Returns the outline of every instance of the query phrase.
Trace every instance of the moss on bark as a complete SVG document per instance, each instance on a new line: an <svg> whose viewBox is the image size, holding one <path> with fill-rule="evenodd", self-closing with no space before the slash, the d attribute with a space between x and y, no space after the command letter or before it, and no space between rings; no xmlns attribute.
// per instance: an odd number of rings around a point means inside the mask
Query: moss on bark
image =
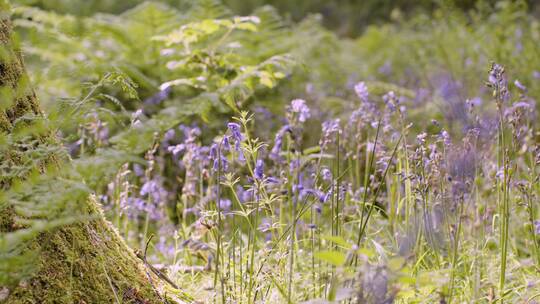
<svg viewBox="0 0 540 304"><path fill-rule="evenodd" d="M28 257L33 259L37 267L29 278L8 286L0 286L3 293L2 300L12 303L162 303L162 298L154 288L158 278L152 277L153 284L149 280L149 275L141 261L137 258L112 226L104 217L98 204L92 196L81 202L83 212L87 214L93 219L42 233L27 244ZM0 90L0 98L8 96L10 100L4 100L0 109L0 132L7 133L13 132L15 122L25 115L42 116L36 96L28 81L21 55L12 37L11 26L6 9L7 5L5 0L0 0ZM14 211L8 207L4 209L0 215L0 233L9 233L21 228L13 219ZM63 166L57 155L52 154L40 163L35 164L36 169L43 171L46 166ZM2 154L2 161L9 161L14 164L20 162L15 151L8 149ZM40 143L56 144L57 140L50 131L38 137ZM8 178L0 178L0 188L8 189L13 182ZM5 294L6 287L9 293L6 299Z"/></svg>
<svg viewBox="0 0 540 304"><path fill-rule="evenodd" d="M119 303L161 303L161 299L149 281L142 264L123 241L111 224L104 219L95 202L91 198L88 202L89 208L96 208L88 211L90 214L99 215L98 219L61 228L51 232L41 234L35 241L30 244L32 251L38 252L38 270L32 278L21 282L10 290L9 303L116 303L118 298Z"/></svg>

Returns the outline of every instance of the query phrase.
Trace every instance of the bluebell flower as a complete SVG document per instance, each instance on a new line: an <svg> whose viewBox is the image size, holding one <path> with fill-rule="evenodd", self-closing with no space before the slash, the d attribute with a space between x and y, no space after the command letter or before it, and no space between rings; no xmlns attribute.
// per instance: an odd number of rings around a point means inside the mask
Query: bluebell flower
<svg viewBox="0 0 540 304"><path fill-rule="evenodd" d="M332 180L332 173L328 168L324 168L321 170L321 174L324 181L328 181L327 182Z"/></svg>
<svg viewBox="0 0 540 304"><path fill-rule="evenodd" d="M281 181L277 178L271 176L267 178L266 181L267 183L272 184L279 184L280 182Z"/></svg>
<svg viewBox="0 0 540 304"><path fill-rule="evenodd" d="M449 133L445 130L443 129L440 134L439 136L442 141L443 141L444 145L448 147L449 146L451 145L451 139Z"/></svg>
<svg viewBox="0 0 540 304"><path fill-rule="evenodd" d="M332 190L331 189L325 193L323 192L320 193L319 197L319 201L322 203L326 203L332 194Z"/></svg>
<svg viewBox="0 0 540 304"><path fill-rule="evenodd" d="M165 88L161 90L155 94L148 98L144 100L144 103L150 105L155 105L160 104L163 100L167 99L172 89L171 87L165 87Z"/></svg>
<svg viewBox="0 0 540 304"><path fill-rule="evenodd" d="M291 103L290 109L293 113L297 113L298 115L298 121L303 122L305 122L311 116L310 111L310 110L307 106L305 100L301 99L293 99Z"/></svg>
<svg viewBox="0 0 540 304"><path fill-rule="evenodd" d="M270 154L270 158L275 161L279 160L280 158L279 154L282 150L283 138L286 132L290 131L290 127L289 125L285 125L277 132L275 137L273 149L272 147Z"/></svg>
<svg viewBox="0 0 540 304"><path fill-rule="evenodd" d="M367 85L366 87L365 82L358 82L354 87L355 92L360 99L360 100L364 102L368 102L369 93L368 90Z"/></svg>
<svg viewBox="0 0 540 304"><path fill-rule="evenodd" d="M238 123L234 123L232 122L227 124L228 129L230 130L234 139L237 143L242 141L241 127Z"/></svg>
<svg viewBox="0 0 540 304"><path fill-rule="evenodd" d="M215 143L213 143L210 148L210 152L209 155L211 159L213 159L217 158L218 152L218 145Z"/></svg>
<svg viewBox="0 0 540 304"><path fill-rule="evenodd" d="M337 134L341 134L342 132L340 125L340 119L332 119L334 120L330 120L323 122L322 127L322 137L319 143L320 147L324 150L324 148L334 141L334 135Z"/></svg>
<svg viewBox="0 0 540 304"><path fill-rule="evenodd" d="M329 136L334 133L341 133L340 123L340 119L333 119L335 120L330 120L323 122L322 127L322 131L325 136Z"/></svg>
<svg viewBox="0 0 540 304"><path fill-rule="evenodd" d="M169 130L165 132L164 137L164 141L169 141L173 139L174 139L174 138L176 134L174 129L169 129Z"/></svg>
<svg viewBox="0 0 540 304"><path fill-rule="evenodd" d="M258 159L256 163L255 169L254 172L255 178L259 180L262 180L264 175L264 163L262 159Z"/></svg>
<svg viewBox="0 0 540 304"><path fill-rule="evenodd" d="M227 199L220 199L219 204L219 208L223 211L229 211L231 208L232 204L231 200Z"/></svg>
<svg viewBox="0 0 540 304"><path fill-rule="evenodd" d="M221 161L221 170L223 171L227 171L228 167L228 161L226 157L221 153L217 153L219 148L218 146L215 142L210 148L209 156L211 161L212 161L212 171L217 172L220 168L219 169L220 164L219 161Z"/></svg>
<svg viewBox="0 0 540 304"><path fill-rule="evenodd" d="M298 167L299 169L301 164L300 159L294 159L290 161L289 168L291 173L293 173Z"/></svg>
<svg viewBox="0 0 540 304"><path fill-rule="evenodd" d="M184 151L185 149L185 145L183 144L180 144L176 145L167 147L168 152L172 153L175 156Z"/></svg>
<svg viewBox="0 0 540 304"><path fill-rule="evenodd" d="M384 95L383 96L383 100L387 106L390 111L390 112L394 112L397 108L398 110L399 100L398 98L393 91L391 91Z"/></svg>
<svg viewBox="0 0 540 304"><path fill-rule="evenodd" d="M524 86L519 80L515 80L514 83L516 87L520 90L525 93L527 92L527 87Z"/></svg>
<svg viewBox="0 0 540 304"><path fill-rule="evenodd" d="M224 136L222 140L222 147L225 151L229 151L230 149L230 145L229 138L228 136Z"/></svg>
<svg viewBox="0 0 540 304"><path fill-rule="evenodd" d="M323 203L327 201L329 196L329 194L324 192L320 190L314 189L306 189L301 192L302 196L311 195L315 198L321 203Z"/></svg>

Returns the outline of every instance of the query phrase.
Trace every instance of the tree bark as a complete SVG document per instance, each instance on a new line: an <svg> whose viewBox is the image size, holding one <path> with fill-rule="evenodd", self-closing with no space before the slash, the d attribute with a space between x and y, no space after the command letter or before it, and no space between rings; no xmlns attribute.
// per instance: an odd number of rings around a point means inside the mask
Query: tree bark
<svg viewBox="0 0 540 304"><path fill-rule="evenodd" d="M81 209L89 215L91 219L40 233L25 244L27 250L36 253L34 260L29 262L36 263L37 269L24 280L5 286L0 286L0 302L17 303L162 303L162 299L156 289L157 279L148 272L142 262L125 243L114 228L104 217L99 206L92 197L80 201ZM21 55L13 36L6 1L0 0L0 133L11 134L25 115L43 116L35 93L29 83ZM7 208L0 209L0 234L5 235L25 228L14 219L17 211L8 204ZM52 154L33 165L38 172L44 172L46 167L55 166L61 171L63 166L70 166L61 155ZM16 166L22 162L15 149L10 147L0 154L0 161ZM38 137L38 144L59 145L51 129ZM0 176L0 189L9 190L13 182L12 178Z"/></svg>

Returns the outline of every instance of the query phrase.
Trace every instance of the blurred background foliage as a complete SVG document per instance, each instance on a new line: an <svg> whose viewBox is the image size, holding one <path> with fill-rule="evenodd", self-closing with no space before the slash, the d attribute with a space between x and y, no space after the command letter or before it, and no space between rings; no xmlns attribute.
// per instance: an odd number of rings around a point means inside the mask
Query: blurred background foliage
<svg viewBox="0 0 540 304"><path fill-rule="evenodd" d="M190 54L194 58L205 52L221 51L217 71L228 82L248 65L257 65L276 55L283 56L277 65L261 74L267 84L229 87L220 97L238 102L252 110L261 105L277 113L289 99L301 97L324 109L319 115L338 114L356 107L350 100L353 84L359 81L369 81L370 90L383 94L392 89L409 99L409 108L445 110L447 120L463 122L464 100L474 98L479 105L485 92L483 76L493 60L506 66L510 77L531 88L529 96L538 97L538 86L532 86L540 77L538 6L532 1L266 1L259 0L243 1L227 0L223 3L211 0L191 1L174 0L145 2L137 1L44 1L25 0L17 2L17 24L23 36L31 71L43 103L53 105L60 99L82 99L89 90L80 84L94 84L112 70L134 81L138 98L127 98L110 86L101 86L97 93L107 93L99 102L117 115L123 107L125 114L141 108L141 103L158 94L160 85L175 78L200 76L201 66L192 65L184 69L170 68L175 60L168 57L171 50L155 38L190 22L228 18L242 13L257 16L261 22L252 30L238 30L230 35L221 30L208 35L207 42L215 38L222 44L217 47L201 42ZM186 96L195 103L206 122L217 122L209 116L230 115L231 109L205 93L215 92L220 86L219 82L210 90L192 85L178 87L166 98L169 104L186 104ZM146 106L145 112L153 114L166 103L159 106ZM282 70L276 75L287 79L267 79L277 70L266 73L275 68ZM207 102L199 103L195 96L204 97Z"/></svg>
<svg viewBox="0 0 540 304"><path fill-rule="evenodd" d="M247 15L261 6L270 5L276 8L283 17L298 21L313 13L321 14L324 18L323 24L340 35L357 36L369 25L376 23L381 24L390 20L394 17L413 16L420 13L429 14L440 8L466 10L494 7L496 0L421 0L417 1L409 0L364 0L360 1L350 0L337 0L333 1L311 0L294 1L280 0L224 0L223 2L237 14ZM91 15L97 12L120 13L139 4L141 0L110 1L98 0L94 1L74 0L21 0L21 3L59 12L80 15ZM165 3L183 9L188 8L193 1L179 0L161 0ZM534 0L526 0L530 12L538 13L538 6Z"/></svg>

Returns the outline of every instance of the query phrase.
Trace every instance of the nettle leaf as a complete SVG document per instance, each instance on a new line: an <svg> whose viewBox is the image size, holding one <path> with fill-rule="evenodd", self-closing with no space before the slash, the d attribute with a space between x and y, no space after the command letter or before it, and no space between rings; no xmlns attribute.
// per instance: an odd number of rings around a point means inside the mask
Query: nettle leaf
<svg viewBox="0 0 540 304"><path fill-rule="evenodd" d="M271 73L264 71L263 71L259 73L259 75L260 83L265 86L269 88L273 88L274 87L276 83L275 83Z"/></svg>
<svg viewBox="0 0 540 304"><path fill-rule="evenodd" d="M324 239L332 242L343 247L344 248L349 249L353 246L352 245L348 243L345 239L339 236L325 235L323 235L322 238Z"/></svg>
<svg viewBox="0 0 540 304"><path fill-rule="evenodd" d="M206 34L211 34L219 30L223 24L218 21L220 20L214 20L206 19L208 20L204 20L198 24L198 28L203 32Z"/></svg>
<svg viewBox="0 0 540 304"><path fill-rule="evenodd" d="M321 251L316 253L315 252L315 257L323 261L335 266L342 266L345 264L346 260L346 256L343 252L335 251Z"/></svg>
<svg viewBox="0 0 540 304"><path fill-rule="evenodd" d="M250 23L240 23L235 25L235 28L255 32L257 31L257 27L254 24Z"/></svg>

